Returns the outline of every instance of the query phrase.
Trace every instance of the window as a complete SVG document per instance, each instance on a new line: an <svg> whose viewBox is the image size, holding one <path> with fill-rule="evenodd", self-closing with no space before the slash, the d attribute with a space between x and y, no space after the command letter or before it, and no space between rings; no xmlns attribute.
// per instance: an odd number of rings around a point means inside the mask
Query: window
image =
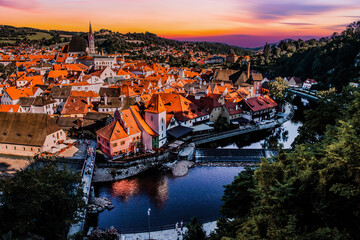
<svg viewBox="0 0 360 240"><path fill-rule="evenodd" d="M31 151L33 151L33 148L31 148Z"/></svg>
<svg viewBox="0 0 360 240"><path fill-rule="evenodd" d="M100 141L100 136L98 136L98 141Z"/></svg>
<svg viewBox="0 0 360 240"><path fill-rule="evenodd" d="M151 116L151 121L153 121L153 116Z"/></svg>
<svg viewBox="0 0 360 240"><path fill-rule="evenodd" d="M117 143L115 143L114 142L113 147L116 147L117 145Z"/></svg>
<svg viewBox="0 0 360 240"><path fill-rule="evenodd" d="M16 150L16 147L14 145L14 150Z"/></svg>
<svg viewBox="0 0 360 240"><path fill-rule="evenodd" d="M125 141L121 141L121 145L124 145L125 143Z"/></svg>
<svg viewBox="0 0 360 240"><path fill-rule="evenodd" d="M24 152L26 150L24 146L23 148Z"/></svg>

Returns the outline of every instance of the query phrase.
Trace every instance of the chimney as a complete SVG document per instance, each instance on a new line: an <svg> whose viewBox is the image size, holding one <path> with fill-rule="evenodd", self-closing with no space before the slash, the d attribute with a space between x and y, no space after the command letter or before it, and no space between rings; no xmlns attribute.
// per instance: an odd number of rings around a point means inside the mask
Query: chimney
<svg viewBox="0 0 360 240"><path fill-rule="evenodd" d="M107 105L108 105L108 99L106 94L105 92L104 99L104 104Z"/></svg>
<svg viewBox="0 0 360 240"><path fill-rule="evenodd" d="M248 64L247 77L250 78L250 62L249 60Z"/></svg>

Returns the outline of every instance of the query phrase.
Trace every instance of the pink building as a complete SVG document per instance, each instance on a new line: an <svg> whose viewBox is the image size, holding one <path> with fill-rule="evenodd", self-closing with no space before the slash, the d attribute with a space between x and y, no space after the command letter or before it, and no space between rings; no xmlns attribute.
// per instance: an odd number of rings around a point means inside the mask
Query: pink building
<svg viewBox="0 0 360 240"><path fill-rule="evenodd" d="M141 131L138 126L129 108L128 110L123 110L115 114L115 121L101 129L97 131L97 142L98 146L104 153L110 157L113 157L122 154L135 151L139 147L141 143Z"/></svg>

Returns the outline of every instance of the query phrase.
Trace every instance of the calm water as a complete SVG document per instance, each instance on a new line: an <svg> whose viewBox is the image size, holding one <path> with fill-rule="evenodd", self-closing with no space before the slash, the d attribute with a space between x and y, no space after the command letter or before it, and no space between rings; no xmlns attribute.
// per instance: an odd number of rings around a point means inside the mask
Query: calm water
<svg viewBox="0 0 360 240"><path fill-rule="evenodd" d="M197 167L190 170L189 174L184 177L174 178L169 174L163 173L159 171L149 171L139 176L110 183L95 184L96 196L104 196L112 200L115 207L112 211L106 210L98 215L98 219L94 218L90 220L91 225L103 228L108 228L112 226L119 230L124 229L147 229L147 209L151 207L151 227L158 227L173 224L182 220L188 221L195 215L201 220L213 219L219 216L219 211L224 188L223 185L230 184L238 173L244 169L241 167Z"/></svg>

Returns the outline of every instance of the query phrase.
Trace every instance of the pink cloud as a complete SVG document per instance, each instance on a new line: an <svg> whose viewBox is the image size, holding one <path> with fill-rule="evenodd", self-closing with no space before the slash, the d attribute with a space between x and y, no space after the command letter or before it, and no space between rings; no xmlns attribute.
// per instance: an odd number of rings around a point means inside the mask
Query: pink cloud
<svg viewBox="0 0 360 240"><path fill-rule="evenodd" d="M37 8L38 4L37 0L0 0L0 7L6 7L15 9L26 10L32 10L36 8Z"/></svg>

